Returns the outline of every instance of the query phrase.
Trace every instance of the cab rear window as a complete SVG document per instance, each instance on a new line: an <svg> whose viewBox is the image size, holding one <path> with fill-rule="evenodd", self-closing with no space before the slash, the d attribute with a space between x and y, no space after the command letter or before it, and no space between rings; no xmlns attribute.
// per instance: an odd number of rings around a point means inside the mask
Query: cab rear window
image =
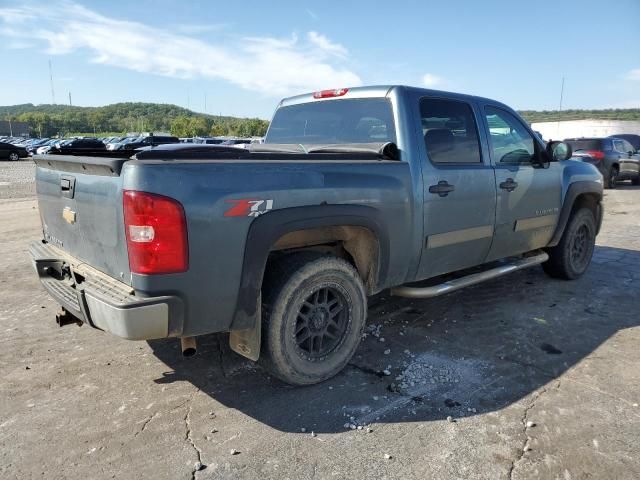
<svg viewBox="0 0 640 480"><path fill-rule="evenodd" d="M343 144L383 142L396 142L396 135L391 104L386 98L369 98L367 99L345 99L320 101L282 107L277 110L271 123L265 139L265 143L289 144Z"/></svg>

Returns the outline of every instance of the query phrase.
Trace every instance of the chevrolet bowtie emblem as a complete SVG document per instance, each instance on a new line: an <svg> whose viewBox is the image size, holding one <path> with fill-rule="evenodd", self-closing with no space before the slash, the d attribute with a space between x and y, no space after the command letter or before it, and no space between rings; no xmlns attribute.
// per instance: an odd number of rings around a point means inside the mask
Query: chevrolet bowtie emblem
<svg viewBox="0 0 640 480"><path fill-rule="evenodd" d="M74 224L76 220L76 212L72 211L69 207L65 207L62 213L62 217L70 224Z"/></svg>

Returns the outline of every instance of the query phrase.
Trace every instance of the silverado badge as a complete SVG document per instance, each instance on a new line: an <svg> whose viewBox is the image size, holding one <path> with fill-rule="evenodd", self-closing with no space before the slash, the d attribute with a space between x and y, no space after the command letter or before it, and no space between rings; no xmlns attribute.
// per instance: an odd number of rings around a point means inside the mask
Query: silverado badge
<svg viewBox="0 0 640 480"><path fill-rule="evenodd" d="M74 224L76 221L76 212L72 211L69 207L65 207L63 210L62 217L70 224Z"/></svg>

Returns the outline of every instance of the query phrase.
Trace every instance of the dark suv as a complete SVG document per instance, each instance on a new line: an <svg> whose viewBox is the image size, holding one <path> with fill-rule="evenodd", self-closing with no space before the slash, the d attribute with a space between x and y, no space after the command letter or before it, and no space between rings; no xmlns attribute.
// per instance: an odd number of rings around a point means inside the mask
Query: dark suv
<svg viewBox="0 0 640 480"><path fill-rule="evenodd" d="M179 138L171 136L150 135L148 136L142 137L138 140L123 144L122 149L127 150L135 150L140 148L149 147L165 144L180 143Z"/></svg>
<svg viewBox="0 0 640 480"><path fill-rule="evenodd" d="M74 154L82 151L93 152L107 149L101 141L96 138L75 138L59 144L53 147L48 153L53 154Z"/></svg>
<svg viewBox="0 0 640 480"><path fill-rule="evenodd" d="M573 148L573 156L596 166L604 177L604 188L615 188L618 181L629 179L635 185L640 185L640 155L632 145L626 139L616 138L571 138L563 140Z"/></svg>

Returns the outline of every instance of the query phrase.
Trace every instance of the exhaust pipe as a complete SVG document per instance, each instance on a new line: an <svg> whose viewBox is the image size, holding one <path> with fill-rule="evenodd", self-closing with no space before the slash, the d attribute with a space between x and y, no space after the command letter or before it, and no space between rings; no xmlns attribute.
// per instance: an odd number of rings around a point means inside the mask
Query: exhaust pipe
<svg viewBox="0 0 640 480"><path fill-rule="evenodd" d="M180 342L181 340L181 347L182 353L184 357L190 357L195 355L197 351L196 339L192 336L188 337L181 337Z"/></svg>

